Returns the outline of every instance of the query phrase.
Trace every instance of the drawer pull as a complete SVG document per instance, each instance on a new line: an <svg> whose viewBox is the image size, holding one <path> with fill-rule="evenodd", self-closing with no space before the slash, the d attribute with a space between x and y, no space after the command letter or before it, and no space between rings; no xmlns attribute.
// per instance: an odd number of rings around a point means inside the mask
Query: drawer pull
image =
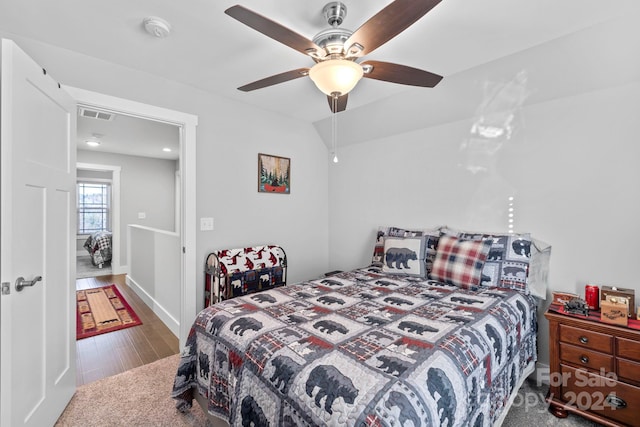
<svg viewBox="0 0 640 427"><path fill-rule="evenodd" d="M606 402L611 406L616 409L621 409L626 407L627 403L622 399L613 394L609 394L606 399Z"/></svg>
<svg viewBox="0 0 640 427"><path fill-rule="evenodd" d="M579 341L583 344L587 344L589 340L588 339L586 336L581 336L579 339Z"/></svg>
<svg viewBox="0 0 640 427"><path fill-rule="evenodd" d="M580 361L584 364L587 364L589 362L589 358L588 357L583 355L583 356L580 357Z"/></svg>

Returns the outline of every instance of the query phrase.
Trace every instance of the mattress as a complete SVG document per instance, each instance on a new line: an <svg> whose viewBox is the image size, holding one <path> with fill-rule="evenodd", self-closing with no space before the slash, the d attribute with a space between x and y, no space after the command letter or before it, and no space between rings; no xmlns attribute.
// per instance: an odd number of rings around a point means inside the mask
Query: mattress
<svg viewBox="0 0 640 427"><path fill-rule="evenodd" d="M176 374L172 394L179 409L190 408L195 393L201 394L209 413L226 420L232 425L310 426L314 425L385 426L397 425L488 426L500 422L513 395L536 360L536 303L533 297L508 289L492 287L471 291L448 284L410 276L385 274L378 268L366 268L227 300L204 309L194 322Z"/></svg>

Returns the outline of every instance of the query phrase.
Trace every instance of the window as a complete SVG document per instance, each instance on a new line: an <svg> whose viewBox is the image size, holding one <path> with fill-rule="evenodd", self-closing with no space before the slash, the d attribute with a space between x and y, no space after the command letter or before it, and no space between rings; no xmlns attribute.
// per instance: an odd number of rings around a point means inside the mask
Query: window
<svg viewBox="0 0 640 427"><path fill-rule="evenodd" d="M111 187L110 183L98 182L78 182L77 187L78 234L90 234L99 231L110 231L111 227L110 221L111 213Z"/></svg>

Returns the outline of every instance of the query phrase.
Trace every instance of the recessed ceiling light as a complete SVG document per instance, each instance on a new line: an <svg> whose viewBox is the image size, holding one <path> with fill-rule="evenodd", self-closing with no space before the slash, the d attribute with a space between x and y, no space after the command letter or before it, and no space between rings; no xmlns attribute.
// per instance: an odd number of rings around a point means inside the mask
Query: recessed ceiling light
<svg viewBox="0 0 640 427"><path fill-rule="evenodd" d="M101 143L101 139L104 135L97 133L92 133L91 137L87 138L85 141L86 144L92 147L96 147L100 145Z"/></svg>
<svg viewBox="0 0 640 427"><path fill-rule="evenodd" d="M169 148L163 148L163 151L166 152L170 152L173 151Z"/></svg>

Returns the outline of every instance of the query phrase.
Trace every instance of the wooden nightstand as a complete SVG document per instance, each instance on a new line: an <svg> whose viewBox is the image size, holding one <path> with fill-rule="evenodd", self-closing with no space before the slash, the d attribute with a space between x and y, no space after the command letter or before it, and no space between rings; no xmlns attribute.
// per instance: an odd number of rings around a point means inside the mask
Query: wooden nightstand
<svg viewBox="0 0 640 427"><path fill-rule="evenodd" d="M548 310L545 315L549 322L550 372L550 389L546 401L550 404L549 411L557 417L564 418L571 412L607 426L620 426L625 425L640 426L640 330L611 325L594 320L584 319L555 312Z"/></svg>

